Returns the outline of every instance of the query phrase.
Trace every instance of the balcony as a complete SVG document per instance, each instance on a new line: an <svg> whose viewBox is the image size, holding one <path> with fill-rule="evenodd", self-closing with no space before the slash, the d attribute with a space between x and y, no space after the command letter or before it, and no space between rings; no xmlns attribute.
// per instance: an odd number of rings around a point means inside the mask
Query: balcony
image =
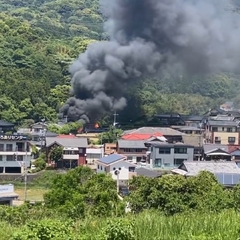
<svg viewBox="0 0 240 240"><path fill-rule="evenodd" d="M63 160L78 160L79 159L79 155L77 154L63 154L62 156Z"/></svg>

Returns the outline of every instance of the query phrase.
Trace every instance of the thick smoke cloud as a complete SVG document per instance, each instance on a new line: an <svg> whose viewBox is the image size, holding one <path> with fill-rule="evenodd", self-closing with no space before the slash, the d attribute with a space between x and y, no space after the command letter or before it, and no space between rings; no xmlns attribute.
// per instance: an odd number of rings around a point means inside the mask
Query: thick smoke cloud
<svg viewBox="0 0 240 240"><path fill-rule="evenodd" d="M123 109L127 103L123 96L125 90L130 83L145 76L156 75L166 69L173 72L177 69L189 74L202 74L226 71L239 72L240 68L240 19L239 15L227 10L231 0L100 0L100 10L108 19L105 25L105 29L111 41L91 43L85 53L80 55L70 68L72 76L72 92L74 96L68 100L60 111L71 120L77 120L94 121L106 112Z"/></svg>

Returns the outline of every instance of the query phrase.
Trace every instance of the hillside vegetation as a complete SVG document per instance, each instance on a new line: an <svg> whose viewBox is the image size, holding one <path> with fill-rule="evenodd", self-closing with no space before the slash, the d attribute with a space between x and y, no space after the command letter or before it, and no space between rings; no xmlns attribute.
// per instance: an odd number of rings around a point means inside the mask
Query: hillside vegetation
<svg viewBox="0 0 240 240"><path fill-rule="evenodd" d="M39 121L43 116L48 121L57 121L57 114L60 107L70 95L70 77L68 71L68 66L80 53L84 51L90 42L106 40L107 36L103 31L103 18L99 12L97 0L13 0L0 0L0 95L0 118L21 125L26 125L33 121ZM239 89L239 77L224 73L213 76L202 76L190 77L184 76L174 77L164 74L154 79L144 79L129 87L126 94L129 100L128 107L123 111L127 114L121 114L122 120L128 120L144 114L149 116L155 113L163 112L178 112L186 114L191 113L195 114L202 113L211 107L216 106L226 99L232 99L237 96Z"/></svg>

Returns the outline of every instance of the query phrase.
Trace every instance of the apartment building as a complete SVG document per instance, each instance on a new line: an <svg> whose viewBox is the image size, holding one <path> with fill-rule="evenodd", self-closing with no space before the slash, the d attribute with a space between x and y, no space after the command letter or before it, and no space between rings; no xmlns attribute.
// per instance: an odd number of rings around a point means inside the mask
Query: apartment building
<svg viewBox="0 0 240 240"><path fill-rule="evenodd" d="M148 156L151 168L171 168L180 166L184 161L192 161L194 158L194 146L188 145L181 143L172 144L166 143L149 142L145 144L149 147L149 156Z"/></svg>
<svg viewBox="0 0 240 240"><path fill-rule="evenodd" d="M240 144L239 131L239 123L235 121L211 121L211 120L207 122L206 126L206 130L205 135L207 142L211 143L220 144L224 144L228 145L229 144L231 145Z"/></svg>
<svg viewBox="0 0 240 240"><path fill-rule="evenodd" d="M24 167L30 167L31 153L30 148L28 142L28 137L23 135L13 134L6 134L2 133L1 135L0 133L0 173L21 173L24 171Z"/></svg>

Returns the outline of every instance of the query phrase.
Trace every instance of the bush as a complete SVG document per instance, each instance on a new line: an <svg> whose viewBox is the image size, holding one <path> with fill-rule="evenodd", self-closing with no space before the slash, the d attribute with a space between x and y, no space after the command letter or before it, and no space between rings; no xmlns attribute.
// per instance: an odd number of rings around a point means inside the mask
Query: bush
<svg viewBox="0 0 240 240"><path fill-rule="evenodd" d="M36 169L40 171L41 170L45 169L46 165L46 162L44 158L40 155L40 157L36 160L35 160L34 164L36 167Z"/></svg>
<svg viewBox="0 0 240 240"><path fill-rule="evenodd" d="M135 240L136 238L134 232L134 224L133 222L126 219L118 219L116 220L109 221L108 220L107 225L103 230L101 238L105 240Z"/></svg>
<svg viewBox="0 0 240 240"><path fill-rule="evenodd" d="M51 220L47 219L47 220L36 221L29 223L23 228L19 231L13 233L12 240L63 240L61 239L68 240L72 240L77 239L77 237L73 235L74 226L72 222L63 222L56 220Z"/></svg>

